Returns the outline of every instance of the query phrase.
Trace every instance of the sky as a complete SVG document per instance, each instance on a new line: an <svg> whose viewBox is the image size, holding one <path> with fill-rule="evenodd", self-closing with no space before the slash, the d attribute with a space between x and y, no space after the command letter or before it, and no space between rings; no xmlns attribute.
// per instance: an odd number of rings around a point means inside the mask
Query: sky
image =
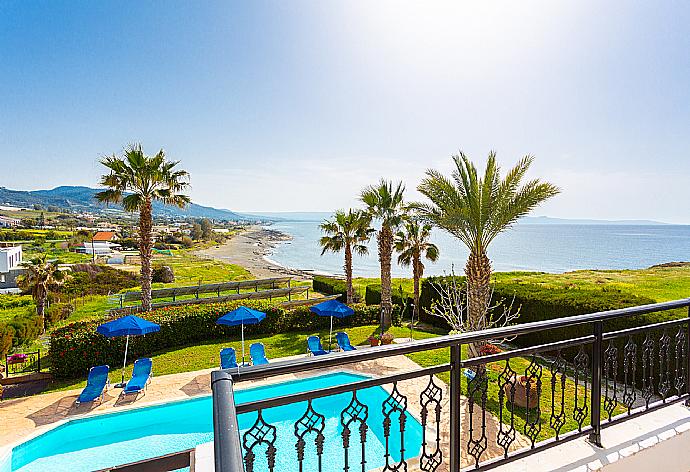
<svg viewBox="0 0 690 472"><path fill-rule="evenodd" d="M357 205L359 190L383 177L405 182L409 201L423 198L415 189L428 167L451 173L451 155L462 150L481 166L492 149L505 170L527 153L536 157L530 174L561 186L562 193L536 210L535 214L566 218L647 219L690 224L690 3L685 1L568 1L480 2L330 1L80 2L4 0L0 4L0 186L16 189L39 189L65 185L95 186L102 171L98 157L120 152L128 143L141 142L148 154L162 149L192 175L190 195L198 203L240 211L327 211Z"/></svg>

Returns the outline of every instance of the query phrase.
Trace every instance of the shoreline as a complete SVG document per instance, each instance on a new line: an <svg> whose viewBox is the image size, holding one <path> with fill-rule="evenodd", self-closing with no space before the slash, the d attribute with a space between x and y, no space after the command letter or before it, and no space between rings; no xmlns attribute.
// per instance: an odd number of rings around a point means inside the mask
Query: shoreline
<svg viewBox="0 0 690 472"><path fill-rule="evenodd" d="M293 239L289 234L257 225L253 225L237 234L221 245L195 251L195 255L218 260L240 266L246 269L256 278L267 278L289 276L299 280L311 280L313 274L307 271L298 270L284 267L269 258L270 254L275 247L281 243Z"/></svg>
<svg viewBox="0 0 690 472"><path fill-rule="evenodd" d="M249 271L255 278L292 277L299 281L312 280L315 275L324 275L332 277L341 278L342 276L331 274L324 271L301 269L284 266L270 258L273 250L282 243L294 239L290 234L277 230L259 225L252 225L242 230L227 241L221 245L194 251L193 254L201 257L214 259L240 266ZM519 269L494 271L498 273L505 272L523 271L537 273L542 272L548 274L574 274L585 271L605 271L646 270L668 268L686 267L690 266L690 262L679 262L673 261L632 269L606 269L596 268L567 270L562 272L554 272ZM368 277L375 277L378 275L372 275Z"/></svg>

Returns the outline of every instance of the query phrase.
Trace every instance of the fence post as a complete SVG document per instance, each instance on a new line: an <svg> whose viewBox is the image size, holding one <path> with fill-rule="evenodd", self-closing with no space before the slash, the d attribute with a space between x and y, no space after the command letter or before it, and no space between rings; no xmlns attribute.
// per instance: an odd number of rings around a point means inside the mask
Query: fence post
<svg viewBox="0 0 690 472"><path fill-rule="evenodd" d="M601 321L594 322L594 331L595 339L592 350L592 379L591 402L591 423L592 431L589 436L589 441L599 447L603 447L601 441L601 390L602 371L601 367L602 349L602 340L603 326Z"/></svg>
<svg viewBox="0 0 690 472"><path fill-rule="evenodd" d="M461 468L461 394L462 362L461 345L452 345L450 352L450 362L451 366L450 379L450 472L459 472Z"/></svg>
<svg viewBox="0 0 690 472"><path fill-rule="evenodd" d="M38 368L38 373L42 372L41 371L41 355L40 350L39 348L37 352L38 354L38 362L37 360Z"/></svg>
<svg viewBox="0 0 690 472"><path fill-rule="evenodd" d="M686 334L686 390L690 395L690 305L688 308L688 322ZM685 404L686 406L690 406L690 396L686 399Z"/></svg>

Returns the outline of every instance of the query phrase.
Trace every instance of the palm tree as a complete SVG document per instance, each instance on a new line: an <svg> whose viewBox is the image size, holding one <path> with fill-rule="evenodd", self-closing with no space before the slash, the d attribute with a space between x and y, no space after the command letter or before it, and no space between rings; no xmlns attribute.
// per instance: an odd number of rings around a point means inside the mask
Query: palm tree
<svg viewBox="0 0 690 472"><path fill-rule="evenodd" d="M423 257L433 262L439 259L439 251L437 246L429 241L431 234L432 227L430 224L422 223L418 218L412 217L405 220L402 230L398 231L395 237L395 249L399 253L398 260L399 264L406 267L411 265L413 273L414 293L414 310L413 315L419 320L419 305L420 293L419 284L424 271Z"/></svg>
<svg viewBox="0 0 690 472"><path fill-rule="evenodd" d="M495 155L492 151L489 156L483 176L479 176L473 163L462 153L453 157L456 168L449 179L436 170L427 170L426 177L418 187L419 191L429 199L431 203L415 205L421 217L430 223L445 230L460 240L470 250L466 265L468 316L471 325L481 329L489 327L486 314L491 302L490 280L492 271L491 262L487 255L487 248L497 235L509 228L521 217L526 215L539 204L559 193L559 187L533 179L521 185L522 180L533 161L533 156L525 156L502 179ZM473 351L477 351L479 346L470 346ZM472 352L475 357L478 352Z"/></svg>
<svg viewBox="0 0 690 472"><path fill-rule="evenodd" d="M343 211L336 211L331 220L324 221L319 227L326 235L320 238L320 244L322 248L322 255L328 251L336 253L344 250L345 254L344 268L346 276L347 291L346 300L348 304L353 303L352 268L352 256L353 252L363 256L368 253L367 243L375 230L371 228L371 217L365 211L349 209L347 213Z"/></svg>
<svg viewBox="0 0 690 472"><path fill-rule="evenodd" d="M52 291L60 287L68 277L64 272L60 270L56 261L48 262L45 255L43 255L21 264L25 268L25 272L17 278L17 285L21 288L23 292L30 293L35 302L37 314L41 321L42 333L46 331L45 314L45 307L48 295Z"/></svg>
<svg viewBox="0 0 690 472"><path fill-rule="evenodd" d="M179 193L189 187L188 181L189 175L186 171L174 169L180 161L167 161L162 149L154 156L145 156L141 144L134 144L126 148L122 157L107 156L99 161L110 171L101 177L101 185L108 188L94 195L96 199L105 203L121 203L125 211L139 212L139 247L141 262L142 309L148 311L151 306L152 249L153 245L152 232L152 202L157 201L183 208L190 202L190 197Z"/></svg>
<svg viewBox="0 0 690 472"><path fill-rule="evenodd" d="M361 192L360 199L366 206L369 214L381 223L381 227L377 233L378 254L381 273L381 327L383 333L392 323L391 267L394 239L394 232L401 223L406 210L403 201L404 186L401 181L394 185L393 182L381 179L377 185L368 186Z"/></svg>

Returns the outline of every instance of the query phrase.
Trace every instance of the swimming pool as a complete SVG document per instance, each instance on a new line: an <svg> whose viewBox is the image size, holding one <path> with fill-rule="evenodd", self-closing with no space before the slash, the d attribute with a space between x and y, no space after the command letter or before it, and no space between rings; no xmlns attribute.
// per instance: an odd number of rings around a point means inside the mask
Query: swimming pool
<svg viewBox="0 0 690 472"><path fill-rule="evenodd" d="M212 400L210 396L72 420L13 448L10 459L4 464L0 463L0 472L73 471L88 471L149 458L184 450L213 440L212 411ZM285 471L295 470L297 466L294 431L294 424L307 408L306 402L267 409L263 415L265 420L277 428L277 446L276 470ZM237 403L241 403L354 382L367 377L349 373L340 372L238 391L234 395ZM328 461L330 471L342 469L343 458L340 419L340 413L350 400L350 393L313 400L314 409L325 416L325 430L324 459ZM383 422L381 406L388 394L381 386L358 391L358 399L369 407L369 432L366 443L367 469L373 469L384 465ZM405 457L417 457L421 446L421 424L408 413L405 432ZM256 417L256 412L240 415L238 421L242 434L251 427ZM305 470L312 470L311 463L316 460L312 436L308 442L305 458ZM351 464L360 462L359 441L353 437L350 452ZM398 435L391 433L391 445L393 460L399 460L400 439ZM255 471L266 470L265 449L255 450L257 458Z"/></svg>

